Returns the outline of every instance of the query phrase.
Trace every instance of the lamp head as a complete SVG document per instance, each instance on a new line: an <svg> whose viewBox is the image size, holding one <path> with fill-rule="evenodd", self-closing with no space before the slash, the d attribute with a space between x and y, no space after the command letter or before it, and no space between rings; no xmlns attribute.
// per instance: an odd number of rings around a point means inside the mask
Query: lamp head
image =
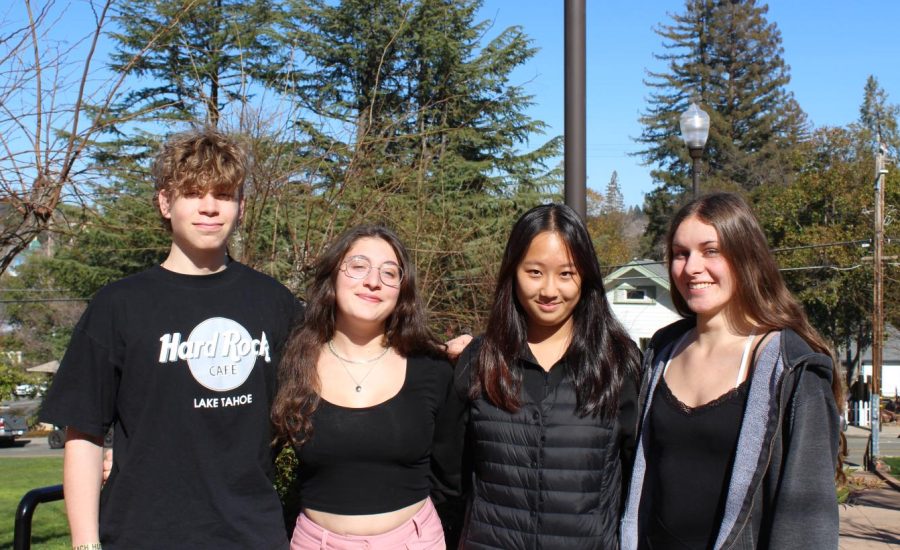
<svg viewBox="0 0 900 550"><path fill-rule="evenodd" d="M683 141L689 149L703 149L707 141L710 127L710 119L708 114L700 108L697 104L692 102L687 111L680 116L680 129Z"/></svg>

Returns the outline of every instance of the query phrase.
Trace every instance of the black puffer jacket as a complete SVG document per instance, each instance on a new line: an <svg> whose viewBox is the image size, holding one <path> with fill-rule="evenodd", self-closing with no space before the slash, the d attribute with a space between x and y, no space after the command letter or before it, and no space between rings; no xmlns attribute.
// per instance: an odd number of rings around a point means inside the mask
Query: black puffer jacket
<svg viewBox="0 0 900 550"><path fill-rule="evenodd" d="M513 414L498 409L482 398L470 402L467 427L467 451L471 464L469 510L461 547L467 549L542 549L589 550L618 548L617 528L622 506L623 464L629 462L634 443L637 391L635 382L629 379L621 394L618 420L610 421L576 415L576 390L564 364L559 362L546 376L530 355L519 360L518 368L539 370L544 379L543 399L537 400L523 390L520 410ZM459 360L457 376L457 391L464 396L470 380L469 363L480 347L480 339L473 342Z"/></svg>

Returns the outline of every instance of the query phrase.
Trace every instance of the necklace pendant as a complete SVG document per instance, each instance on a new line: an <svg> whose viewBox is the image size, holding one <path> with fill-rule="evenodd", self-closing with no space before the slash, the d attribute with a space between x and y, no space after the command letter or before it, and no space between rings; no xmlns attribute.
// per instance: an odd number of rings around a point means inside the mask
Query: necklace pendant
<svg viewBox="0 0 900 550"><path fill-rule="evenodd" d="M357 385L355 389L356 389L356 392L361 392L362 388L360 385Z"/></svg>

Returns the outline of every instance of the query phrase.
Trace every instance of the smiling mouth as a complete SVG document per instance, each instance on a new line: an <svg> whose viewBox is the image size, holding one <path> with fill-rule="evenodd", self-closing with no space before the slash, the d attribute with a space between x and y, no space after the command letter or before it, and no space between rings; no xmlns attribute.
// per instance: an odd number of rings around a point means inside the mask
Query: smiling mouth
<svg viewBox="0 0 900 550"><path fill-rule="evenodd" d="M537 304L539 308L543 311L553 311L558 308L560 304L558 303L542 303L538 302Z"/></svg>
<svg viewBox="0 0 900 550"><path fill-rule="evenodd" d="M714 283L707 282L703 282L705 283L689 283L688 288L692 290L698 290L708 288L714 285L712 284Z"/></svg>
<svg viewBox="0 0 900 550"><path fill-rule="evenodd" d="M194 226L195 227L202 230L214 231L220 229L224 224L210 223L195 223Z"/></svg>

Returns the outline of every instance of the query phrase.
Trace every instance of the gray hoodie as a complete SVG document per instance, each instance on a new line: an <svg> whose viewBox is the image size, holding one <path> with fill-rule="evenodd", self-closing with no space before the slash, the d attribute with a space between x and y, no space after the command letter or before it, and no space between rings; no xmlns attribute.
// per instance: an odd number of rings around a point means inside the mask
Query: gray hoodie
<svg viewBox="0 0 900 550"><path fill-rule="evenodd" d="M831 391L832 363L828 356L814 352L806 342L789 328L773 336L760 353L752 374L747 405L742 423L723 516L714 549L780 549L811 548L825 550L838 548L838 514L834 478L840 436L838 411ZM646 352L640 397L641 423L639 428L642 435L656 385L672 347L694 324L694 319L684 319L658 331ZM639 435L629 493L621 525L621 546L623 550L637 550L639 538L638 512L646 468L643 437Z"/></svg>

